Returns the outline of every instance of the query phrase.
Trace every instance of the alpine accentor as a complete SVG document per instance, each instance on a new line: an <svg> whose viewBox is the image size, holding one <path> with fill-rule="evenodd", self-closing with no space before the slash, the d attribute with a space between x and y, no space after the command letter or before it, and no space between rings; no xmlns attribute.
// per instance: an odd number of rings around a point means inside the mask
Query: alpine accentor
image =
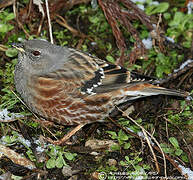
<svg viewBox="0 0 193 180"><path fill-rule="evenodd" d="M15 69L15 83L16 89L20 94L23 99L32 111L48 120L65 125L73 125L84 124L103 121L109 114L113 110L115 106L128 101L142 97L162 94L178 96L184 97L188 96L188 92L182 92L175 90L167 89L153 85L154 82L147 78L129 71L124 68L117 65L111 64L105 61L74 49L55 45L43 40L29 40L19 44L13 44L14 47L19 50L19 54L18 63Z"/></svg>

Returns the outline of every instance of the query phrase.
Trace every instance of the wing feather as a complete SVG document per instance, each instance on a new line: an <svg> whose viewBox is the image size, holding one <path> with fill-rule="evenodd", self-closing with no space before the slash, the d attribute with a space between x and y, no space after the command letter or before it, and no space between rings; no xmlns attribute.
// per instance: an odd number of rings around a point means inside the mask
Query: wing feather
<svg viewBox="0 0 193 180"><path fill-rule="evenodd" d="M85 95L91 95L98 94L120 90L126 90L125 95L131 96L133 92L133 97L138 93L139 95L143 95L147 96L148 93L149 95L156 94L164 94L182 96L186 96L186 94L180 92L176 92L155 86L155 82L153 78L135 73L136 72L131 72L126 69L122 67L117 65L111 64L103 60L97 58L85 53L72 49L69 50L69 55L61 68L56 71L49 74L46 74L46 78L50 78L60 80L61 83L64 83L67 88L63 90L66 94L70 93L72 95L74 92L74 96L80 96L79 92Z"/></svg>
<svg viewBox="0 0 193 180"><path fill-rule="evenodd" d="M73 82L75 83L77 88L84 94L92 95L98 93L104 93L114 91L126 87L133 86L136 84L143 83L150 80L150 78L145 77L141 75L135 74L137 73L132 73L126 69L118 65L111 64L105 61L98 58L82 52L73 49L69 49L69 54L63 65L61 69L57 69L57 70L48 74L41 76L43 77L55 79L65 79L65 81L60 81L70 84Z"/></svg>

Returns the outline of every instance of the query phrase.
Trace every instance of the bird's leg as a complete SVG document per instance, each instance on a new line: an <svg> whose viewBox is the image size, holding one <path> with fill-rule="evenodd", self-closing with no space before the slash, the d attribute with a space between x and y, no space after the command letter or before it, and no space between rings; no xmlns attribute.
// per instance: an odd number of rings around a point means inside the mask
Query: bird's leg
<svg viewBox="0 0 193 180"><path fill-rule="evenodd" d="M67 140L68 141L71 136L72 136L84 126L86 124L81 124L77 126L65 135L62 139L58 140L55 141L49 138L46 138L47 141L53 144L58 145L64 144Z"/></svg>

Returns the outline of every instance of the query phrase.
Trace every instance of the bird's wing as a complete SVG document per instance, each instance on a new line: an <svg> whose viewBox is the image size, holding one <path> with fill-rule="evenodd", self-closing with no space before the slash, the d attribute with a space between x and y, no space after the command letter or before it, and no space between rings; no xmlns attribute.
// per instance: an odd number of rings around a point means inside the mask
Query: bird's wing
<svg viewBox="0 0 193 180"><path fill-rule="evenodd" d="M173 95L180 96L184 96L188 95L182 92L174 90L170 90L153 85L154 81L150 78L146 76L140 75L136 73L128 71L128 70L120 66L112 64L82 52L73 49L69 49L69 55L61 68L54 72L46 75L46 78L50 78L54 79L61 80L61 82L66 84L65 87L69 87L62 90L71 93L68 89L78 89L84 94L91 95L105 93L115 91L119 89L124 89L128 91L125 95L132 96L145 96L161 94Z"/></svg>
<svg viewBox="0 0 193 180"><path fill-rule="evenodd" d="M82 67L78 69L79 74L84 78L82 80L83 82L80 89L83 93L91 95L94 94L105 93L113 91L120 89L123 89L127 91L124 95L133 96L146 96L162 94L178 96L185 97L189 94L186 92L170 89L163 88L153 84L156 84L155 78L150 77L138 74L134 72L131 72L124 68L118 65L111 64L105 61L78 51L72 53L74 57L74 61L78 61Z"/></svg>
<svg viewBox="0 0 193 180"><path fill-rule="evenodd" d="M78 82L82 82L80 88L81 92L85 93L90 95L98 93L104 93L130 86L132 87L136 84L138 84L151 81L151 78L141 75L135 74L137 73L132 73L124 68L120 66L112 64L109 63L105 61L76 50L71 49L71 55L69 55L68 59L69 59L68 63L65 64L65 66L70 66L66 69L69 69L69 75L72 73L71 78L76 75Z"/></svg>

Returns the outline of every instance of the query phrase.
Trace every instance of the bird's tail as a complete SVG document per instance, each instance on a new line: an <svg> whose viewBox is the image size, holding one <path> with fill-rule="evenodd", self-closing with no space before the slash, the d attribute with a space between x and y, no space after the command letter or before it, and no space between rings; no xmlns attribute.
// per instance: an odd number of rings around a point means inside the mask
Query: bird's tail
<svg viewBox="0 0 193 180"><path fill-rule="evenodd" d="M126 88L125 89L125 95L127 95L132 101L132 99L136 99L149 96L158 95L166 95L177 96L186 98L190 96L190 94L188 92L182 91L171 89L169 89L157 86L147 83L141 83L137 84L133 84Z"/></svg>
<svg viewBox="0 0 193 180"><path fill-rule="evenodd" d="M166 95L177 96L186 98L187 97L190 95L189 93L185 91L181 91L177 90L164 88L160 87L155 87L144 89L143 90L144 93L148 93L148 92L153 95L160 95L158 94Z"/></svg>

